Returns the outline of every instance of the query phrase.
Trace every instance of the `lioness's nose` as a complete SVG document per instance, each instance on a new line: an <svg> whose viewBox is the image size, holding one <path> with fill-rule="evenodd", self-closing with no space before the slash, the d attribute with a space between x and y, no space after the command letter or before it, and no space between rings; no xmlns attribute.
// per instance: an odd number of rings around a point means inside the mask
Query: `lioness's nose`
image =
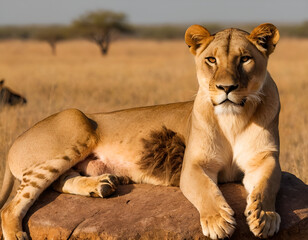
<svg viewBox="0 0 308 240"><path fill-rule="evenodd" d="M225 91L227 94L234 90L238 88L239 85L216 85L217 88Z"/></svg>

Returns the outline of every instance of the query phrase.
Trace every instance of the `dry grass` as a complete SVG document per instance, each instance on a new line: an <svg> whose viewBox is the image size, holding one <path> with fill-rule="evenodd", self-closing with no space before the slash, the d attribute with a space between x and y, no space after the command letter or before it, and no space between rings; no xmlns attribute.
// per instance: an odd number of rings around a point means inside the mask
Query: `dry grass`
<svg viewBox="0 0 308 240"><path fill-rule="evenodd" d="M0 114L0 179L2 178L5 158L10 145L17 136L39 120L53 113L66 108L76 107L86 112L94 112L107 111L135 106L148 105L193 99L197 89L197 84L193 59L183 41L164 41L160 42L129 40L114 43L111 47L110 56L102 57L94 44L83 41L64 42L58 46L58 56L52 56L48 45L40 42L28 42L12 41L0 43L0 78L6 78L7 85L26 96L28 100L27 107L4 109ZM308 179L305 173L308 169L307 159L308 151L307 135L308 107L306 93L308 89L308 40L283 39L278 46L276 52L271 58L269 69L277 83L281 94L282 108L280 122L281 144L281 163L283 170L290 171L298 176L307 183Z"/></svg>
<svg viewBox="0 0 308 240"><path fill-rule="evenodd" d="M308 142L307 138L308 134L308 97L307 93L308 89L308 39L283 39L277 46L276 52L275 52L270 60L269 69L277 84L279 89L282 107L280 118L280 134L281 148L280 161L283 170L290 172L301 178L304 182L308 183Z"/></svg>

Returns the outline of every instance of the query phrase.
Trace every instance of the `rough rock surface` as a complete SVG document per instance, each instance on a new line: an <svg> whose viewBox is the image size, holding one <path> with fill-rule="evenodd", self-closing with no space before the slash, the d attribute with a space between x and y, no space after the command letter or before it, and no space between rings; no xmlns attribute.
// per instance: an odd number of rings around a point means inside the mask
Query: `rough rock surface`
<svg viewBox="0 0 308 240"><path fill-rule="evenodd" d="M184 197L179 188L140 184L120 186L116 194L110 198L104 199L84 197L57 193L49 189L44 193L30 210L24 220L24 227L34 240L39 239L204 239L199 222L199 214L189 201ZM280 232L271 239L307 239L308 233L308 186L291 174L283 173L281 188L278 194L276 208L282 219ZM231 239L255 239L249 230L243 214L245 207L246 191L241 184L232 183L219 185L227 201L236 213L237 229Z"/></svg>

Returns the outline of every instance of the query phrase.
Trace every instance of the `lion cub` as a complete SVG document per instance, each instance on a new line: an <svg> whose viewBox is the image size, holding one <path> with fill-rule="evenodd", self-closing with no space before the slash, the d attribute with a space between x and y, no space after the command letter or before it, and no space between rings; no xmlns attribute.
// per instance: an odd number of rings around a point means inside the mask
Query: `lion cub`
<svg viewBox="0 0 308 240"><path fill-rule="evenodd" d="M267 70L268 57L273 51L279 39L279 32L273 24L261 24L250 33L237 29L227 29L212 35L203 26L195 25L188 28L185 35L185 40L195 58L199 88L195 101L139 108L100 114L85 114L75 109L66 110L51 116L40 122L24 133L14 142L8 154L4 183L1 194L0 207L4 204L12 188L13 176L22 181L15 197L1 212L3 236L7 240L29 238L22 228L22 220L29 208L43 191L51 184L57 191L95 197L107 197L115 191L118 184L126 184L130 182L179 186L185 196L199 211L203 234L213 239L229 237L233 234L236 224L232 210L217 186L217 182L229 182L242 179L248 195L245 213L249 227L255 236L267 238L279 230L280 217L275 211L275 200L280 182L278 118L280 109L279 95L275 84Z"/></svg>

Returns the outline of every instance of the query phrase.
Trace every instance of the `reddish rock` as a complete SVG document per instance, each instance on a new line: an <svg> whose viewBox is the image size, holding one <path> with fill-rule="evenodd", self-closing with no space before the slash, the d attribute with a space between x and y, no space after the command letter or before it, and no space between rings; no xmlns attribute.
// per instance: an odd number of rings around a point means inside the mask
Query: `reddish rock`
<svg viewBox="0 0 308 240"><path fill-rule="evenodd" d="M33 239L160 239L205 239L202 234L197 211L183 195L179 189L174 187L165 187L141 184L121 186L113 197L105 199L91 198L57 193L49 189L44 193L30 210L24 220L24 227L30 234ZM281 227L279 234L270 239L305 239L308 235L308 186L291 174L283 172L281 187L277 199L277 210L282 217ZM236 213L237 229L231 239L255 239L249 230L243 214L245 207L246 191L241 184L232 183L220 185L222 192L230 205Z"/></svg>

